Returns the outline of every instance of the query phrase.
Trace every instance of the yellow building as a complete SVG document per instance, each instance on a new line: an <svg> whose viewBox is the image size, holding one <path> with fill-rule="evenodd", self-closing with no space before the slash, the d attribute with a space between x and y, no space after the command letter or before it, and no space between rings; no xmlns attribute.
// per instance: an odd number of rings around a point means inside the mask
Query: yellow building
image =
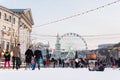
<svg viewBox="0 0 120 80"><path fill-rule="evenodd" d="M30 35L32 30L32 26L34 23L32 17L31 10L29 9L9 9L2 6L0 6L0 44L2 48L3 49L7 49L12 50L13 47L16 46L17 43L20 43L21 45L21 52L24 53L29 46L30 44Z"/></svg>

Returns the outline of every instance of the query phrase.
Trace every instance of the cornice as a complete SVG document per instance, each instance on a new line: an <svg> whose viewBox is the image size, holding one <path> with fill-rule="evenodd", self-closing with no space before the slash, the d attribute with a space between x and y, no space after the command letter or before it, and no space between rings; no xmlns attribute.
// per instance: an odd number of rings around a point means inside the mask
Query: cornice
<svg viewBox="0 0 120 80"><path fill-rule="evenodd" d="M7 8L0 5L0 9L9 13L13 15L14 15L19 18L20 16L17 14L13 12Z"/></svg>
<svg viewBox="0 0 120 80"><path fill-rule="evenodd" d="M31 27L33 25L29 19L23 14L21 14L21 16Z"/></svg>
<svg viewBox="0 0 120 80"><path fill-rule="evenodd" d="M29 12L30 18L29 18L24 14L28 20L31 20L29 21L33 24L31 25L34 25L34 22L32 16L31 9L27 9L23 12L27 13L25 12Z"/></svg>

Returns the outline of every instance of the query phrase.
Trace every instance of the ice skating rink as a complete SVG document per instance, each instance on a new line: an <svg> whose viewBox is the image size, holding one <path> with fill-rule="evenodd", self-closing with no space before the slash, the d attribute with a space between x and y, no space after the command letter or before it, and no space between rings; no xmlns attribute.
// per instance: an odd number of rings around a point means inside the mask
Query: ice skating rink
<svg viewBox="0 0 120 80"><path fill-rule="evenodd" d="M120 80L120 72L119 68L114 69L110 68L105 68L105 71L103 72L94 71L90 71L86 68L80 68L76 69L75 67L75 69L71 68L41 68L39 71L37 68L34 70L29 70L21 69L17 70L7 69L3 70L5 69L0 69L0 80Z"/></svg>

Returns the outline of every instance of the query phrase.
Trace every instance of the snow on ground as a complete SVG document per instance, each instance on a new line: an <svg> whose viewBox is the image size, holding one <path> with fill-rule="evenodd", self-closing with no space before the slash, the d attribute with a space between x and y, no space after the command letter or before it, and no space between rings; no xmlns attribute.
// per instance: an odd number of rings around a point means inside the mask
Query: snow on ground
<svg viewBox="0 0 120 80"><path fill-rule="evenodd" d="M70 68L41 68L39 71L37 68L34 70L27 70L23 69L15 70L9 69L11 70L5 69L6 70L0 69L0 80L120 80L120 70L117 68L118 69L106 68L104 72L92 71L90 71L86 68L80 68L76 69Z"/></svg>

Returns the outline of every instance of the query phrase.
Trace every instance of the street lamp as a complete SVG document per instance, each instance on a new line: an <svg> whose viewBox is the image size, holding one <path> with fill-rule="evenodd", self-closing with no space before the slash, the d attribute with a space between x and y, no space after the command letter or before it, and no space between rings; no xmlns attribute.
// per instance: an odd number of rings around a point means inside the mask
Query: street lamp
<svg viewBox="0 0 120 80"><path fill-rule="evenodd" d="M18 31L18 35L17 33L18 36L17 43L20 43L20 29L24 27L24 23L22 23L19 19ZM21 18L20 17L20 19L21 19Z"/></svg>
<svg viewBox="0 0 120 80"><path fill-rule="evenodd" d="M17 37L12 38L14 39L15 45L16 46Z"/></svg>
<svg viewBox="0 0 120 80"><path fill-rule="evenodd" d="M1 47L3 50L4 46L4 41L3 43L4 39L4 35L6 32L6 28L7 27L3 26L1 32L2 36L1 34Z"/></svg>

